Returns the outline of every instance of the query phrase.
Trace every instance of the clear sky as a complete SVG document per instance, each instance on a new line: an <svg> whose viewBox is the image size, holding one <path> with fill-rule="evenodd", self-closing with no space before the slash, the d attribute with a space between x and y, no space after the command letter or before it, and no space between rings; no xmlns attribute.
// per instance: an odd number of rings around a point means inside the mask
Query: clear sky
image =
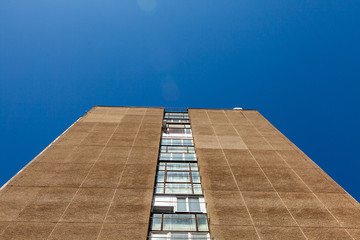
<svg viewBox="0 0 360 240"><path fill-rule="evenodd" d="M53 0L17 1L0 0L0 170L0 186L4 183L49 144L70 125L94 105L194 107L215 108L227 108L240 107L258 110L352 195L360 201L360 155L359 151L360 121L360 1L342 0L315 1L311 0L217 0L105 0Z"/></svg>

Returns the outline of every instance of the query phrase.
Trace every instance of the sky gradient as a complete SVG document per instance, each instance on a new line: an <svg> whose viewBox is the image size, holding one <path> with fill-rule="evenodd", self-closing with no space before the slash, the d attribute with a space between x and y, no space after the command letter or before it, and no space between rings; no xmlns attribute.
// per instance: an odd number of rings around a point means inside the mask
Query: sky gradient
<svg viewBox="0 0 360 240"><path fill-rule="evenodd" d="M0 182L1 186L48 145L68 127L94 105L189 107L198 108L227 108L240 107L259 110L267 119L311 158L349 193L360 201L360 155L359 151L360 121L360 2L348 0L341 1L245 0L222 1L156 0L116 0L101 1L89 0L69 1L61 0L18 1L0 0L0 131L1 135Z"/></svg>

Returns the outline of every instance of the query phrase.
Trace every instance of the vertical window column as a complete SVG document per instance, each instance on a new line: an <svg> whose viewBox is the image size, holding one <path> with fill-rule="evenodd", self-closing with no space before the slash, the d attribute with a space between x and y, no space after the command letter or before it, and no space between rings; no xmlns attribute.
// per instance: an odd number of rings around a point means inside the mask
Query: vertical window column
<svg viewBox="0 0 360 240"><path fill-rule="evenodd" d="M187 110L181 111L166 111L164 116L160 150L158 162L154 195L152 206L151 221L148 239L155 240L186 240L205 239L210 240L210 236L208 224L208 219L206 211L206 205L204 200L198 168L189 118Z"/></svg>

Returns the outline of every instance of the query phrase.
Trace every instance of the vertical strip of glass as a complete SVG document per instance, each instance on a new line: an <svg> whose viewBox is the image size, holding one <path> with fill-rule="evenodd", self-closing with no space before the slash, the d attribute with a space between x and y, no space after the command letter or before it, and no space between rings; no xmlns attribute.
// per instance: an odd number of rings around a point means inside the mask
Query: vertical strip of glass
<svg viewBox="0 0 360 240"><path fill-rule="evenodd" d="M165 111L163 120L161 142L152 207L151 212L151 223L149 229L148 240L184 240L205 239L210 240L210 236L208 224L208 219L206 211L206 206L201 186L201 180L199 175L197 161L191 129L191 125L187 109L177 110Z"/></svg>

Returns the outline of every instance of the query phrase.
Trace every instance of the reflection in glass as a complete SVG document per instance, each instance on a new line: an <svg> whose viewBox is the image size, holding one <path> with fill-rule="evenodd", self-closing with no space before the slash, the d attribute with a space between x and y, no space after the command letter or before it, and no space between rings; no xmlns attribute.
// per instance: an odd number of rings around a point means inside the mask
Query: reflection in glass
<svg viewBox="0 0 360 240"><path fill-rule="evenodd" d="M185 240L189 239L188 234L189 233L172 233L171 236L171 240Z"/></svg>
<svg viewBox="0 0 360 240"><path fill-rule="evenodd" d="M202 192L201 185L199 184L194 184L193 186L194 190L194 194L202 194Z"/></svg>
<svg viewBox="0 0 360 240"><path fill-rule="evenodd" d="M157 183L155 189L155 193L162 194L164 193L164 184L162 183Z"/></svg>
<svg viewBox="0 0 360 240"><path fill-rule="evenodd" d="M188 171L189 169L189 164L187 163L167 163L167 170L184 170Z"/></svg>
<svg viewBox="0 0 360 240"><path fill-rule="evenodd" d="M192 212L200 212L201 210L199 200L199 198L189 198L189 211Z"/></svg>
<svg viewBox="0 0 360 240"><path fill-rule="evenodd" d="M207 235L208 234L201 234L203 235L197 234L198 235L192 234L192 239L195 240L208 240L209 239Z"/></svg>
<svg viewBox="0 0 360 240"><path fill-rule="evenodd" d="M156 182L164 182L164 178L165 172L163 171L158 171L157 174Z"/></svg>
<svg viewBox="0 0 360 240"><path fill-rule="evenodd" d="M160 163L159 166L159 170L165 170L165 163Z"/></svg>
<svg viewBox="0 0 360 240"><path fill-rule="evenodd" d="M196 224L195 217L193 214L189 215L179 214L164 214L163 226L163 230L183 231L196 231Z"/></svg>
<svg viewBox="0 0 360 240"><path fill-rule="evenodd" d="M197 218L198 230L201 231L208 231L209 229L208 230L208 225L207 221L206 214L197 214Z"/></svg>
<svg viewBox="0 0 360 240"><path fill-rule="evenodd" d="M161 216L162 218L161 214L153 214L153 215L151 223L151 229L154 230L161 230L161 219L162 221Z"/></svg>
<svg viewBox="0 0 360 240"><path fill-rule="evenodd" d="M177 200L177 211L181 212L185 212L187 211L186 202L186 198L184 197L178 197Z"/></svg>
<svg viewBox="0 0 360 240"><path fill-rule="evenodd" d="M192 189L191 184L177 184L167 183L165 189L165 193L168 194L190 194L192 193Z"/></svg>
<svg viewBox="0 0 360 240"><path fill-rule="evenodd" d="M189 172L167 172L167 182L190 182L190 176Z"/></svg>

